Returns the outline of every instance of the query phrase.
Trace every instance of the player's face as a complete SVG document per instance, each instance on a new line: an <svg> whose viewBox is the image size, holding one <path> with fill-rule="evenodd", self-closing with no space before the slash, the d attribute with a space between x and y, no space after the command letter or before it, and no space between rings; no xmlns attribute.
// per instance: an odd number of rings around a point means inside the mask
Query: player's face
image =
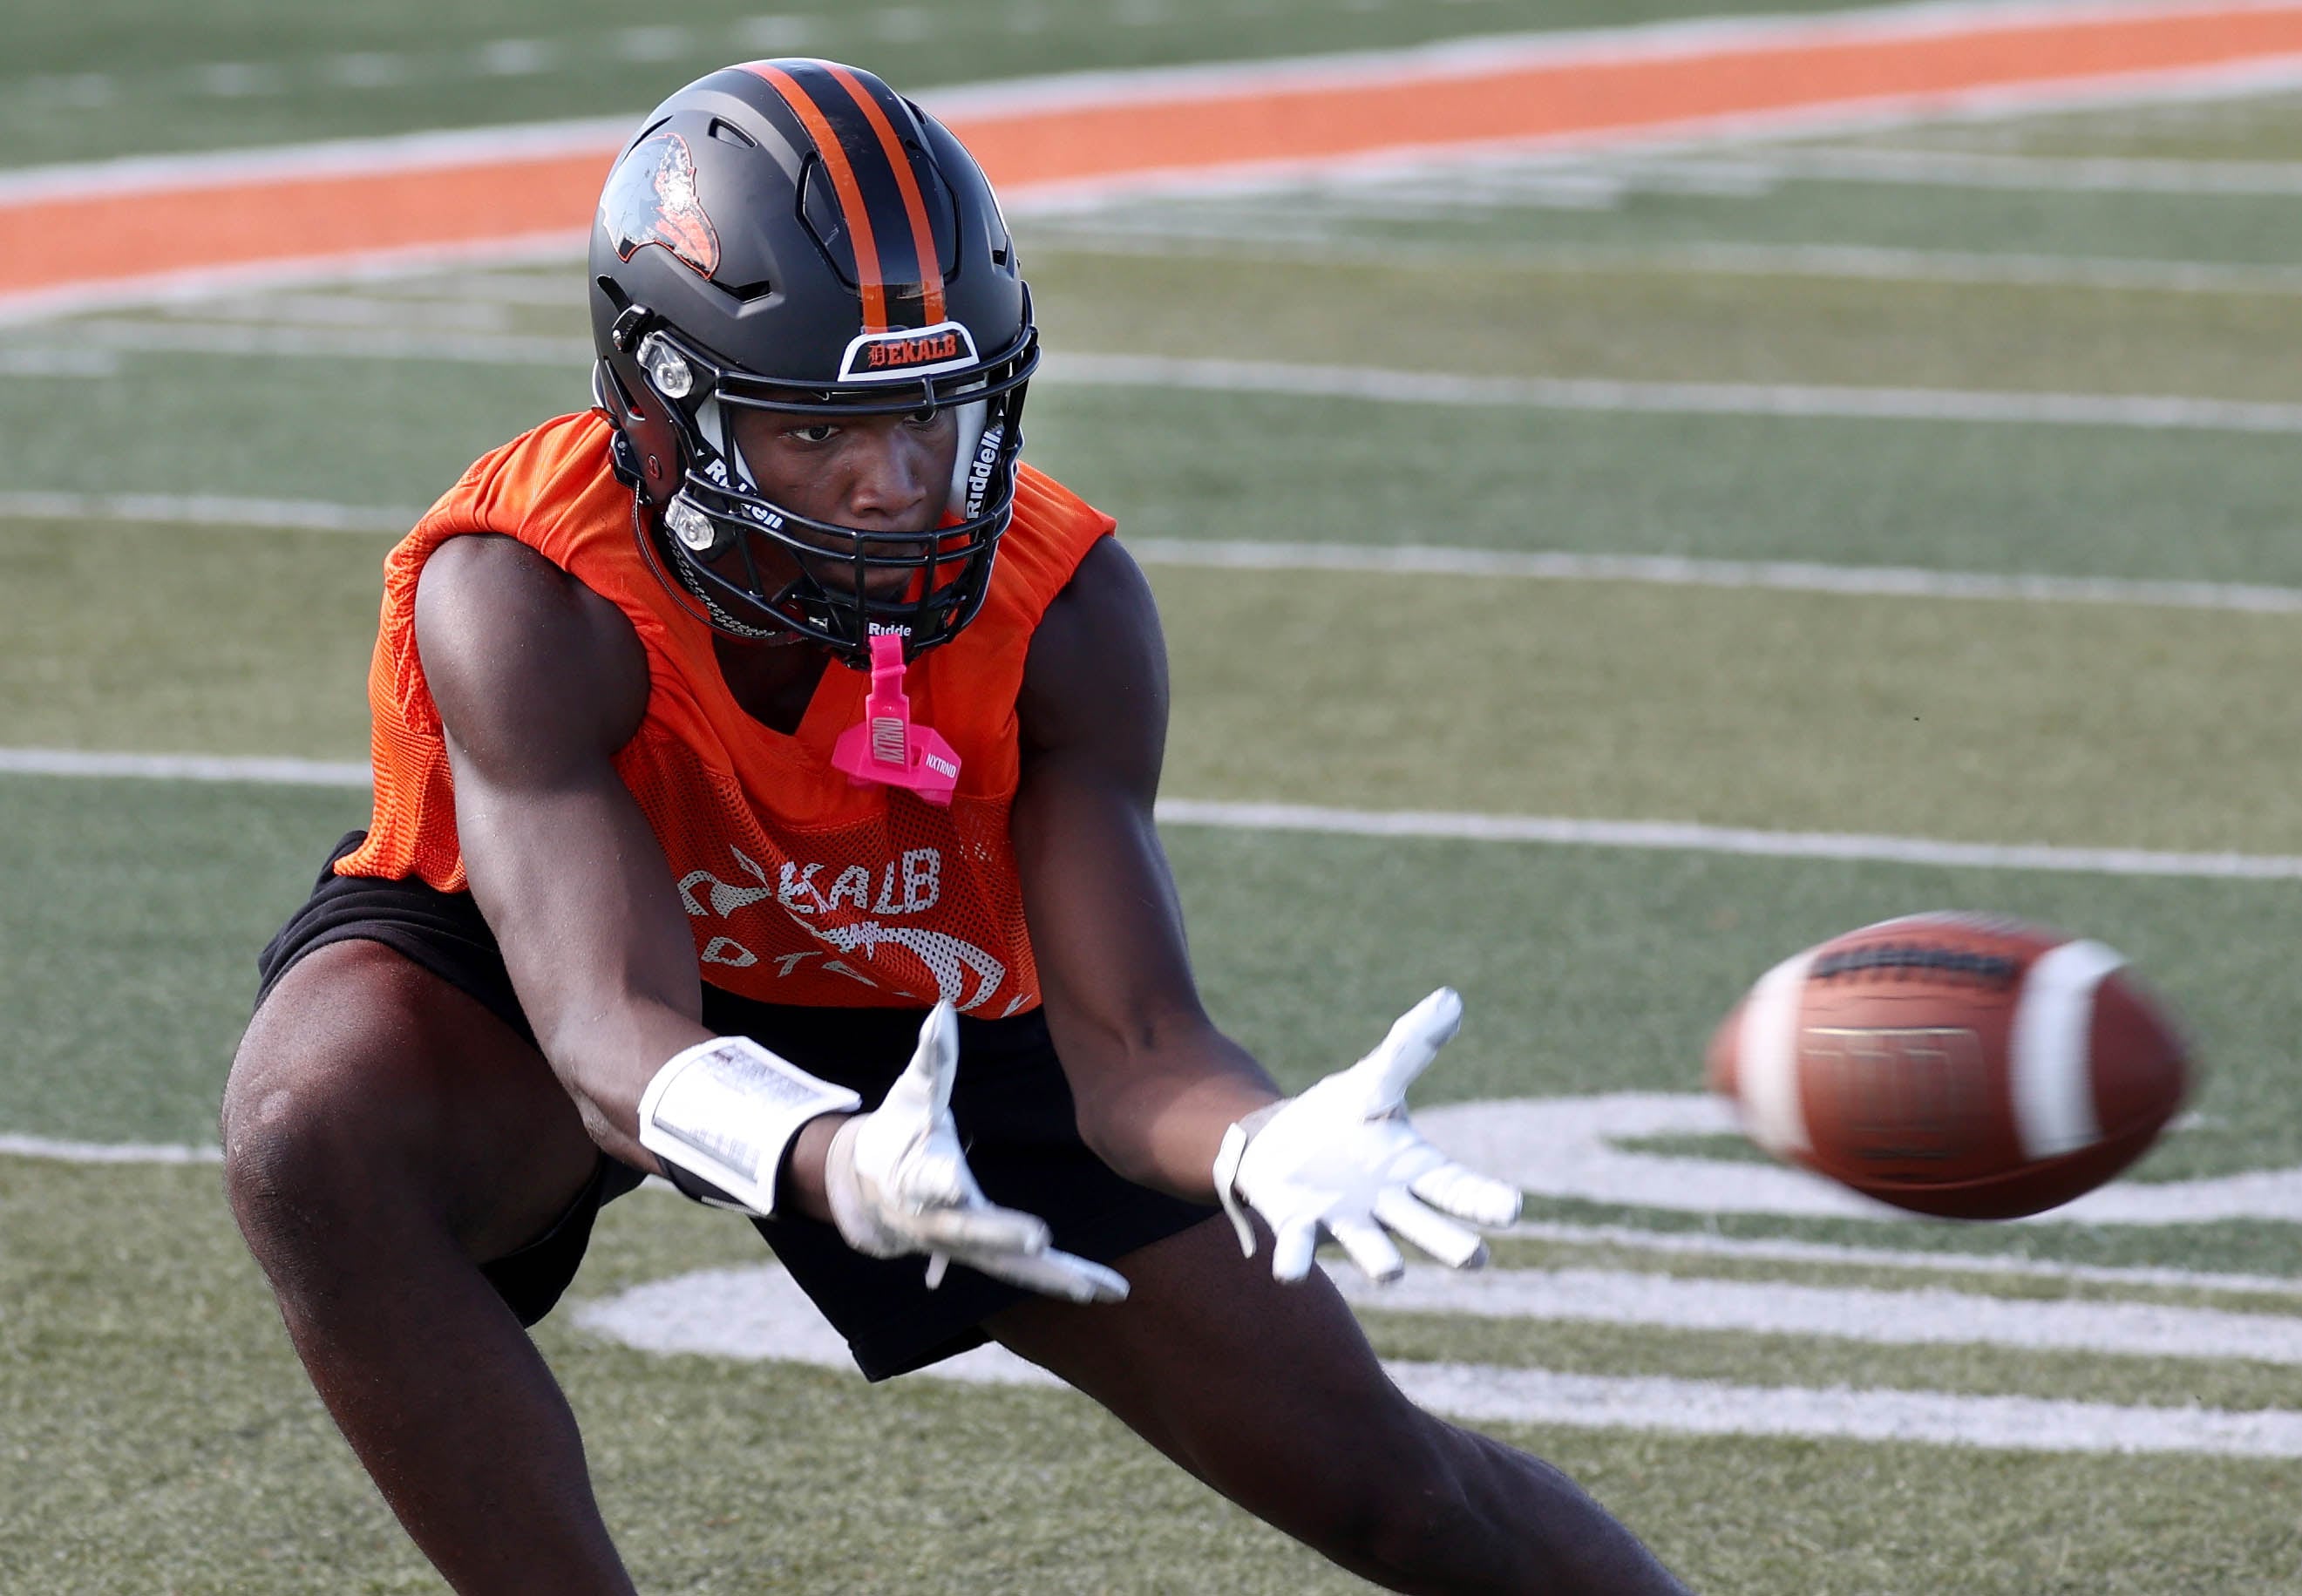
<svg viewBox="0 0 2302 1596"><path fill-rule="evenodd" d="M863 416L837 419L747 411L735 417L735 441L763 498L811 518L873 532L929 532L937 525L945 508L958 444L957 413L948 409L897 416ZM808 563L809 575L828 588L853 589L853 567L837 557ZM866 582L869 597L900 598L910 577L900 570L875 572ZM886 553L916 556L926 552L928 539L914 544L883 545ZM827 539L826 552L836 557L850 551L842 544Z"/></svg>

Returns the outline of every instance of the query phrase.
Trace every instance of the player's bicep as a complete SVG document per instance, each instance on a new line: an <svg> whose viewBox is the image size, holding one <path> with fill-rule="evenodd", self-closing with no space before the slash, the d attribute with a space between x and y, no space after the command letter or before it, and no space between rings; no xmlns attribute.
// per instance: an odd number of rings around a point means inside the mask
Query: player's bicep
<svg viewBox="0 0 2302 1596"><path fill-rule="evenodd" d="M1138 1050L1166 1028L1206 1025L1189 967L1180 908L1153 816L1168 715L1164 648L1147 585L1123 550L1106 541L1090 553L1034 637L1020 706L1026 760L1012 832L1033 946L1052 1024L1068 1061Z"/></svg>
<svg viewBox="0 0 2302 1596"><path fill-rule="evenodd" d="M473 892L500 945L528 1017L550 1054L555 1036L605 1006L654 1002L694 1013L701 996L686 928L660 846L611 761L645 710L646 666L636 640L618 614L529 550L501 539L467 539L447 543L428 564L417 594L416 638L429 687L441 713L455 783L458 836Z"/></svg>

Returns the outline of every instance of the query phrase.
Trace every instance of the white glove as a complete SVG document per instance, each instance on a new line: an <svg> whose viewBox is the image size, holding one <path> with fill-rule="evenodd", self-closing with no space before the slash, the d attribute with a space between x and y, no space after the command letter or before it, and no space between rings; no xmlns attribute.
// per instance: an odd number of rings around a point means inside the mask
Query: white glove
<svg viewBox="0 0 2302 1596"><path fill-rule="evenodd" d="M1036 1215L992 1205L982 1193L966 1163L949 1105L959 1056L955 1011L947 1002L937 1005L922 1025L917 1050L878 1110L847 1121L835 1134L826 1162L827 1193L836 1227L851 1247L875 1257L927 1253L927 1285L938 1286L951 1260L1038 1292L1084 1303L1121 1300L1130 1290L1124 1278L1104 1265L1050 1247L1049 1226Z"/></svg>
<svg viewBox="0 0 2302 1596"><path fill-rule="evenodd" d="M1477 1267L1487 1260L1486 1244L1475 1232L1441 1214L1487 1227L1507 1226L1519 1214L1520 1192L1450 1161L1416 1130L1406 1114L1403 1094L1460 1025L1461 1003L1453 989L1441 987L1400 1018L1376 1048L1356 1064L1229 1129L1214 1167L1215 1189L1248 1257L1256 1252L1256 1233L1242 1204L1262 1215L1274 1231L1273 1276L1291 1282L1306 1275L1322 1228L1333 1236L1361 1270L1378 1281L1397 1279L1405 1265L1386 1229L1453 1268Z"/></svg>

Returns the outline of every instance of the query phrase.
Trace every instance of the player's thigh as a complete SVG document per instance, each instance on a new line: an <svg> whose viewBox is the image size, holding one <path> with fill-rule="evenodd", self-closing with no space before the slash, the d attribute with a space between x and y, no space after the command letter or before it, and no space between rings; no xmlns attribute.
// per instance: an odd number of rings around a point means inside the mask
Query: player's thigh
<svg viewBox="0 0 2302 1596"><path fill-rule="evenodd" d="M550 1228L592 1174L600 1156L576 1108L537 1049L471 995L378 942L349 939L313 950L279 979L252 1021L233 1063L222 1109L228 1182L245 1228L289 1211L348 1226L425 1223L445 1229L468 1256L482 1262L512 1252Z"/></svg>
<svg viewBox="0 0 2302 1596"><path fill-rule="evenodd" d="M1445 1428L1410 1404L1386 1375L1340 1296L1321 1273L1291 1285L1271 1279L1267 1254L1244 1260L1228 1223L1218 1217L1139 1250L1117 1262L1131 1288L1123 1304L1086 1307L1040 1298L1003 1311L986 1326L1004 1344L1095 1398L1167 1455L1245 1505L1279 1522L1359 1512L1365 1499L1448 1462Z"/></svg>

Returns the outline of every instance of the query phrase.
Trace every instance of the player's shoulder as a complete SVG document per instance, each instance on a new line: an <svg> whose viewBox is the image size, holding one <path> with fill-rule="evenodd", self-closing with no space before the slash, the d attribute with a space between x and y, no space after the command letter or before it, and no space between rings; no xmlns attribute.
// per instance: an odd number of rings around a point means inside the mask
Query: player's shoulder
<svg viewBox="0 0 2302 1596"><path fill-rule="evenodd" d="M621 610L536 550L508 535L452 537L436 550L424 569L415 598L413 637L433 701L446 723L466 737L481 725L540 727L575 719L597 728L599 746L612 748L626 739L644 709L648 683L647 660L634 628Z"/></svg>
<svg viewBox="0 0 2302 1596"><path fill-rule="evenodd" d="M1016 519L1042 525L1079 525L1110 531L1117 522L1054 477L1026 462L1019 466L1014 501Z"/></svg>
<svg viewBox="0 0 2302 1596"><path fill-rule="evenodd" d="M1029 635L1037 631L1048 608L1068 586L1088 555L1114 530L1117 522L1053 478L1026 465L1019 470L1012 519L1000 542L986 616L994 623L986 630Z"/></svg>
<svg viewBox="0 0 2302 1596"><path fill-rule="evenodd" d="M613 434L603 416L589 410L556 416L522 433L479 458L433 508L431 516L453 517L469 529L517 533L524 525L627 503L630 491L616 477L611 449Z"/></svg>

